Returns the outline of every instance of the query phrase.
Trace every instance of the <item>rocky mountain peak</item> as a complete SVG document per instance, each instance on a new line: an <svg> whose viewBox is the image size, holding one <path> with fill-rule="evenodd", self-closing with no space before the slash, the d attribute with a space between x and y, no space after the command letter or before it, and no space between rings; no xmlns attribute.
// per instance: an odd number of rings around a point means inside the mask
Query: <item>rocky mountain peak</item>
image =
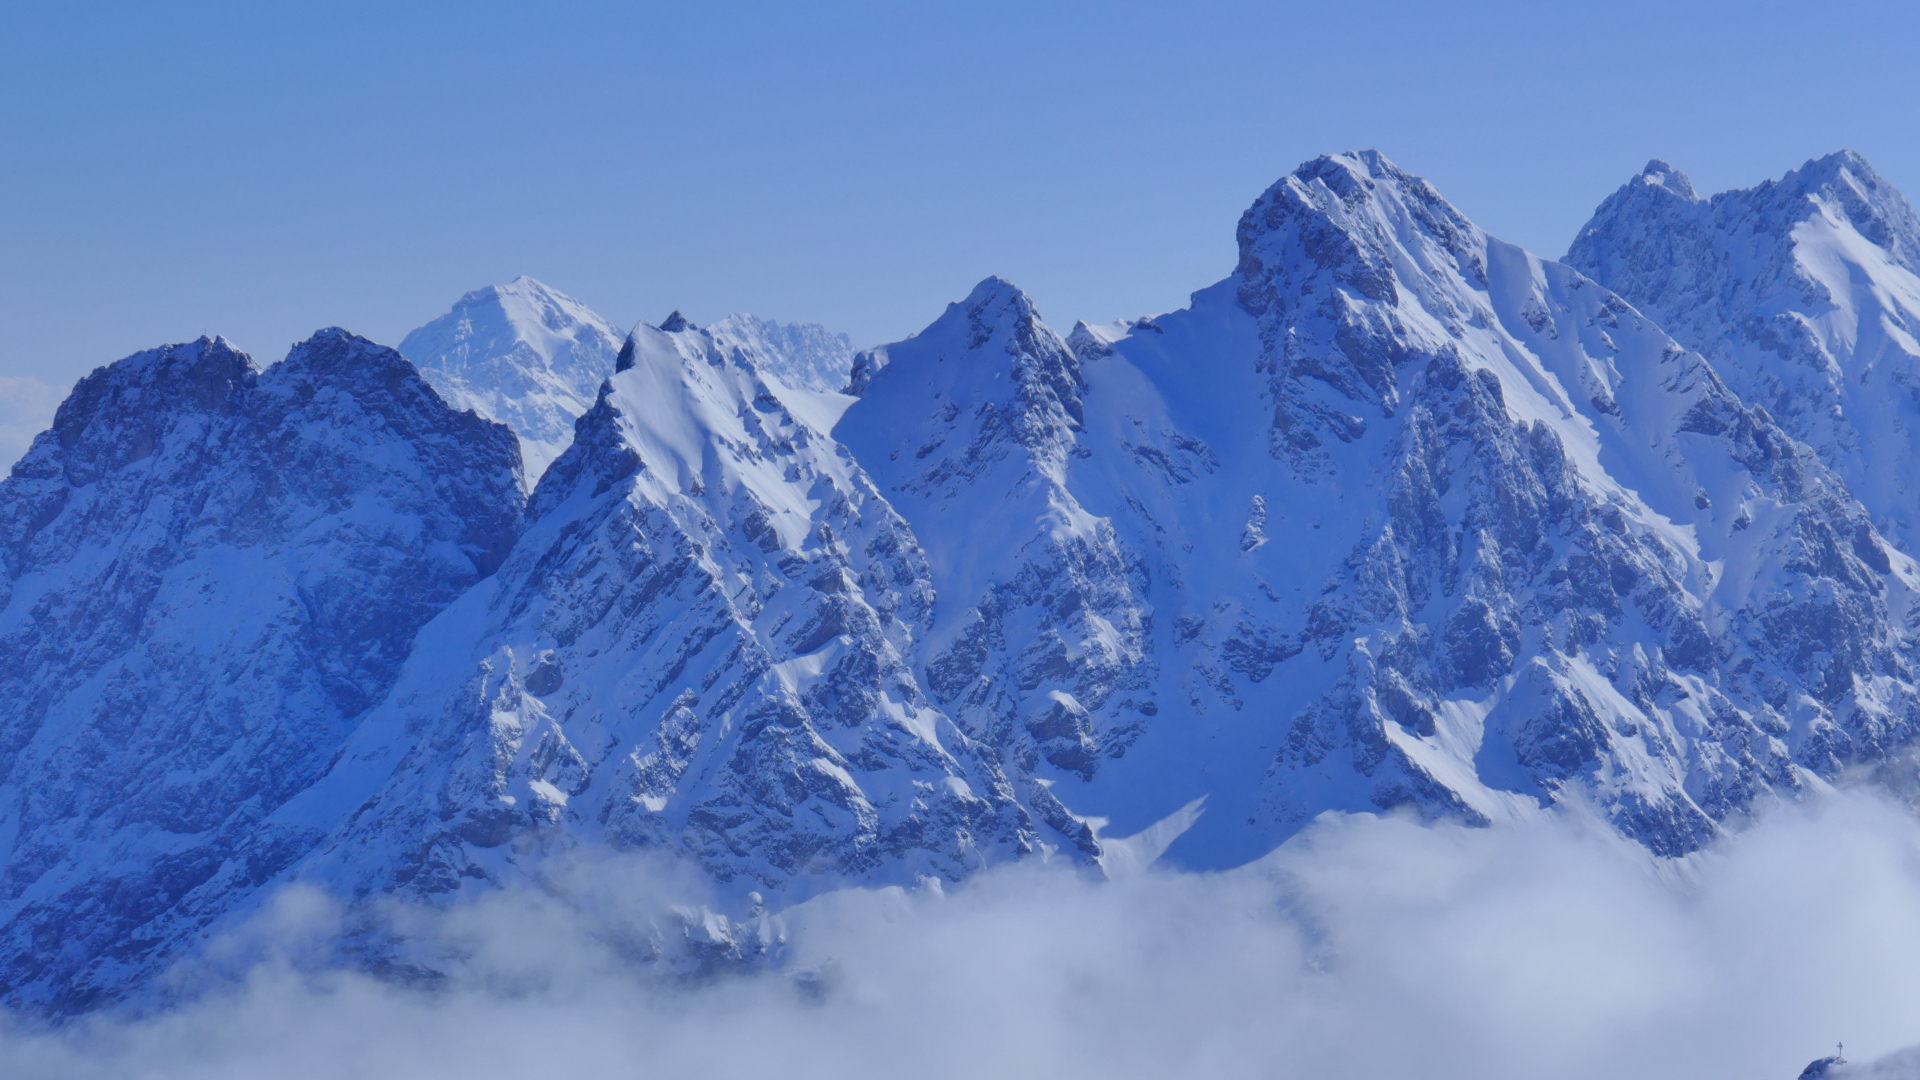
<svg viewBox="0 0 1920 1080"><path fill-rule="evenodd" d="M1753 191L1752 202L1777 208L1779 227L1787 227L1819 212L1842 219L1870 243L1884 250L1897 265L1920 272L1920 222L1908 201L1857 152L1845 150L1812 160L1778 180L1763 183Z"/></svg>
<svg viewBox="0 0 1920 1080"><path fill-rule="evenodd" d="M390 392L432 392L417 368L398 351L337 327L319 330L307 340L296 344L279 366L285 369L278 374L284 378L298 376L317 386L328 386L350 391L384 387Z"/></svg>
<svg viewBox="0 0 1920 1080"><path fill-rule="evenodd" d="M1682 172L1664 160L1655 158L1650 161L1635 179L1642 186L1659 188L1688 201L1697 201L1699 198L1689 178Z"/></svg>
<svg viewBox="0 0 1920 1080"><path fill-rule="evenodd" d="M1031 297L1015 284L997 275L991 275L979 282L957 306L968 310L970 318L984 318L990 322L1008 324L1026 320L1039 321L1040 315Z"/></svg>
<svg viewBox="0 0 1920 1080"><path fill-rule="evenodd" d="M1241 257L1233 279L1237 303L1257 321L1274 405L1269 451L1304 471L1324 473L1331 468L1331 448L1361 439L1369 425L1391 416L1405 391L1401 371L1408 359L1433 355L1494 320L1488 284L1489 239L1423 180L1408 174L1375 152L1317 158L1271 186L1241 218L1238 230Z"/></svg>
<svg viewBox="0 0 1920 1080"><path fill-rule="evenodd" d="M1776 180L1698 200L1634 180L1605 200L1570 248L1566 261L1643 310L1685 346L1703 353L1738 395L1765 408L1792 436L1809 444L1863 501L1882 530L1910 552L1920 540L1920 411L1909 388L1920 383L1920 285L1913 273L1920 247L1920 225L1907 201L1857 153L1844 151L1813 160Z"/></svg>
<svg viewBox="0 0 1920 1080"><path fill-rule="evenodd" d="M1030 297L1007 280L991 276L977 285L965 300L950 304L936 321L914 337L864 354L856 360L855 385L863 395L837 427L852 443L884 489L933 492L997 467L1017 445L1020 468L1035 467L1057 480L1084 415L1081 398L1085 385L1079 359L1041 318ZM902 461L895 438L920 440L912 457Z"/></svg>
<svg viewBox="0 0 1920 1080"><path fill-rule="evenodd" d="M1085 363L1111 354L1111 337L1082 320L1077 322L1066 338L1066 343L1075 356Z"/></svg>
<svg viewBox="0 0 1920 1080"><path fill-rule="evenodd" d="M164 963L172 935L193 933L319 841L324 829L265 820L322 775L360 714L385 694L422 625L499 564L520 529L517 446L506 428L447 407L398 353L338 330L320 332L266 371L216 338L139 353L86 378L23 468L0 484L0 801L8 833L0 845L0 989L54 1013L89 1007L126 992L133 974ZM55 937L71 944L50 964L43 943Z"/></svg>
<svg viewBox="0 0 1920 1080"><path fill-rule="evenodd" d="M56 412L52 427L15 468L24 475L42 476L56 459L67 483L81 486L160 450L165 434L185 414L211 418L231 414L237 399L255 383L260 371L251 358L220 338L205 338L149 350L96 370L81 380Z"/></svg>
<svg viewBox="0 0 1920 1080"><path fill-rule="evenodd" d="M1473 264L1473 237L1479 232L1424 180L1405 172L1375 151L1316 157L1273 185L1242 215L1237 232L1240 259L1235 272L1244 282L1242 301L1257 312L1289 292L1303 274L1324 274L1329 283L1367 300L1390 302L1394 294L1394 269L1389 253L1397 247L1408 248L1424 265L1437 258L1455 263L1454 270L1475 279L1484 273ZM1411 234L1398 231L1400 225L1412 226ZM1422 238L1408 244L1408 235Z"/></svg>

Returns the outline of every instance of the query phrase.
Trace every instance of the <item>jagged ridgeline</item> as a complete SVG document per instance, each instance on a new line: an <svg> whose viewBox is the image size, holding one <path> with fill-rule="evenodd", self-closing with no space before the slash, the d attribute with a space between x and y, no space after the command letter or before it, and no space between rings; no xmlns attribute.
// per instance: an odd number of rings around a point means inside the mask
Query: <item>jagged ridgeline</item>
<svg viewBox="0 0 1920 1080"><path fill-rule="evenodd" d="M527 279L470 294L396 352L328 330L264 372L218 340L143 352L86 378L0 490L0 780L0 992L15 1006L68 1014L125 998L284 883L310 882L345 898L442 897L507 882L574 846L666 851L704 867L728 904L758 891L777 905L843 884L962 878L981 867L1046 852L1113 870L1154 858L1213 868L1257 858L1324 810L1395 810L1493 825L1578 799L1660 855L1697 850L1745 811L1910 744L1917 716L1907 437L1920 305L1913 213L1857 156L1825 158L1775 184L1705 200L1658 162L1607 202L1562 265L1488 237L1419 179L1366 152L1317 158L1271 187L1240 219L1235 271L1171 314L1059 335L1015 285L990 278L912 339L856 354L842 335L739 315L705 329L678 315L620 336L582 304Z"/></svg>

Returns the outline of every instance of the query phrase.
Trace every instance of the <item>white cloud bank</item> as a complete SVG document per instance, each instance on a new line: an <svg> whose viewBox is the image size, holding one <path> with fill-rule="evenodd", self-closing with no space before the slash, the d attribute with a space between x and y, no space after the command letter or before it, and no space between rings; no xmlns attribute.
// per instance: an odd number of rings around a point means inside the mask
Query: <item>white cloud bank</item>
<svg viewBox="0 0 1920 1080"><path fill-rule="evenodd" d="M38 434L50 427L57 407L67 394L66 390L30 377L16 376L0 376L0 470L7 469L24 454Z"/></svg>
<svg viewBox="0 0 1920 1080"><path fill-rule="evenodd" d="M1782 809L1719 848L1681 864L1661 863L1568 812L1516 828L1477 830L1368 817L1326 817L1272 856L1240 871L1210 875L1151 872L1104 884L1055 865L994 870L961 887L838 892L789 911L787 956L778 970L665 988L636 976L611 945L691 887L638 861L614 860L573 872L564 902L531 890L498 896L408 925L434 952L458 958L440 990L405 990L360 976L297 974L279 958L328 928L329 907L314 894L288 895L227 949L252 966L240 985L150 1020L98 1020L58 1034L0 1034L0 1075L12 1078L604 1077L741 1078L1374 1078L1787 1080L1842 1038L1857 1061L1920 1042L1920 825L1899 806L1850 794Z"/></svg>

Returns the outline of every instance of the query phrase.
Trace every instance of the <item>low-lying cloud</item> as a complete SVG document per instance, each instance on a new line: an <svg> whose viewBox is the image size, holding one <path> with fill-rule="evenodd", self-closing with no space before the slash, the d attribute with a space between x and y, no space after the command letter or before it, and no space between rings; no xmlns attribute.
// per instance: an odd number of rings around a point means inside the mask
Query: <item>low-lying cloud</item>
<svg viewBox="0 0 1920 1080"><path fill-rule="evenodd" d="M234 975L229 986L148 1019L98 1019L52 1034L21 1029L0 1036L0 1075L11 1077L463 1077L509 1075L624 1077L1176 1077L1671 1078L1787 1080L1842 1038L1857 1061L1920 1043L1920 825L1902 806L1851 793L1781 808L1719 847L1679 863L1656 860L1572 811L1506 829L1472 829L1366 816L1326 816L1266 860L1226 874L1147 872L1104 883L1060 864L1006 866L959 886L835 892L787 912L777 960L754 970L663 981L658 964L635 963L667 906L700 900L697 885L645 859L610 858L563 867L546 889L503 892L440 912L392 911L389 923L440 976L430 987L314 968L315 948L340 932L339 911L316 892L289 892L213 954Z"/></svg>
<svg viewBox="0 0 1920 1080"><path fill-rule="evenodd" d="M0 470L8 469L29 449L34 438L50 426L58 406L67 394L65 390L34 378L22 376L0 376Z"/></svg>

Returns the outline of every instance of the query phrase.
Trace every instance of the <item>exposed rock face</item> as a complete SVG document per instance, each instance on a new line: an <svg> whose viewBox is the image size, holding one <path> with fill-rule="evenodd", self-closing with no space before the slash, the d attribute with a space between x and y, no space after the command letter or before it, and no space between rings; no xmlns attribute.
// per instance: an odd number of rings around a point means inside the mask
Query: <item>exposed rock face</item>
<svg viewBox="0 0 1920 1080"><path fill-rule="evenodd" d="M266 373L221 341L199 341L138 354L85 378L0 491L0 808L5 872L0 881L0 984L10 999L64 1012L114 998L199 928L299 858L325 835L323 829L268 824L275 811L325 773L359 715L386 695L421 626L500 563L519 529L518 454L507 429L448 408L398 354L337 330L319 333Z"/></svg>
<svg viewBox="0 0 1920 1080"><path fill-rule="evenodd" d="M1566 261L1632 302L1686 347L1702 352L1744 401L1759 406L1843 477L1886 534L1910 554L1920 534L1920 327L1920 224L1908 202L1855 153L1842 152L1812 161L1778 180L1701 199L1681 172L1657 160L1605 201L1574 242Z"/></svg>

